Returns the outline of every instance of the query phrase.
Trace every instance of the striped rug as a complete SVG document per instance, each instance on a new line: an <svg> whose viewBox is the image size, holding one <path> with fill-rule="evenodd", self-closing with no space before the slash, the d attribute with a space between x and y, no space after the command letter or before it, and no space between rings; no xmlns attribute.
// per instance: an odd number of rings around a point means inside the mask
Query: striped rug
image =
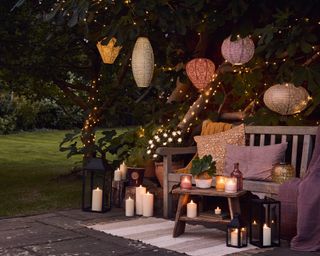
<svg viewBox="0 0 320 256"><path fill-rule="evenodd" d="M88 227L89 228L107 233L113 235L143 242L155 246L194 256L219 256L242 252L243 251L255 249L256 247L249 245L247 247L239 249L237 248L226 247L225 242L225 232L214 228L207 228L201 225L186 225L185 233L176 238L171 237L174 225L174 221L167 220L159 218L145 218L141 217L141 218L118 222L97 224Z"/></svg>

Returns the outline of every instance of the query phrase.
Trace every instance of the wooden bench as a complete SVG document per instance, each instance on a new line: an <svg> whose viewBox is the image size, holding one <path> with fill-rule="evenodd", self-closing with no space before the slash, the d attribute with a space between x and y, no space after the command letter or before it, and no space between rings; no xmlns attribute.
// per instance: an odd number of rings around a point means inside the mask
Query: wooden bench
<svg viewBox="0 0 320 256"><path fill-rule="evenodd" d="M296 173L296 177L302 177L307 169L313 151L316 132L318 127L316 126L245 126L246 141L246 145L257 146L269 145L287 141L288 144L285 161L290 162L295 167ZM163 216L167 218L172 216L172 197L171 193L172 187L180 182L180 174L172 172L172 155L195 154L197 150L196 147L161 147L157 149L157 154L163 156L164 171L163 182ZM276 198L279 190L279 184L272 182L264 181L244 180L244 189L258 195L265 195Z"/></svg>

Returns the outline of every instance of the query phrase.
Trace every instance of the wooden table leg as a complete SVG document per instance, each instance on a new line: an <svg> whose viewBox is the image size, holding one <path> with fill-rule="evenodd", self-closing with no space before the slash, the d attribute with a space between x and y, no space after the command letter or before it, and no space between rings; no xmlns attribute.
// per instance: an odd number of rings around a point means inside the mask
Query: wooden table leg
<svg viewBox="0 0 320 256"><path fill-rule="evenodd" d="M184 233L185 229L186 223L185 221L181 221L180 218L181 216L186 214L186 207L189 200L189 194L183 194L185 195L180 195L179 198L177 210L175 220L175 224L173 232L173 237L177 237Z"/></svg>
<svg viewBox="0 0 320 256"><path fill-rule="evenodd" d="M235 197L231 198L228 197L228 203L230 214L231 219L233 219L235 214L237 214L235 213L241 214L240 206L239 197Z"/></svg>

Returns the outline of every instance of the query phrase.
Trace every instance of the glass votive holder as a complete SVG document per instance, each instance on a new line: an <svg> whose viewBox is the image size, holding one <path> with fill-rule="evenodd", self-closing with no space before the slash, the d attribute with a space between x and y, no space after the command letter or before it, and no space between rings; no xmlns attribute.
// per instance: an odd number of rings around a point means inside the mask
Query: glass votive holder
<svg viewBox="0 0 320 256"><path fill-rule="evenodd" d="M222 193L225 189L225 176L219 175L217 176L216 177L216 191L221 191Z"/></svg>
<svg viewBox="0 0 320 256"><path fill-rule="evenodd" d="M236 193L237 191L237 179L233 177L225 177L225 192L232 193Z"/></svg>
<svg viewBox="0 0 320 256"><path fill-rule="evenodd" d="M190 174L184 174L180 176L180 188L183 189L191 189L192 187L192 175Z"/></svg>

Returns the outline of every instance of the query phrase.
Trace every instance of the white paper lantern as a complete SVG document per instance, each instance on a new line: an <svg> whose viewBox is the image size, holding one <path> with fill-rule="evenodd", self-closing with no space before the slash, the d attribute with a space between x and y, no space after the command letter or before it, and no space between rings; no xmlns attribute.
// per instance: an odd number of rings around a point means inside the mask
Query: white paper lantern
<svg viewBox="0 0 320 256"><path fill-rule="evenodd" d="M101 56L102 60L105 64L113 64L117 57L122 47L120 46L115 46L117 40L113 36L113 39L112 37L107 45L102 45L100 40L96 45L98 49Z"/></svg>
<svg viewBox="0 0 320 256"><path fill-rule="evenodd" d="M231 41L231 36L230 36L224 40L221 47L221 51L224 58L226 60L232 64L235 65L241 65L246 63L250 61L254 54L255 47L253 42L249 37L241 38L237 38L237 40L233 41Z"/></svg>
<svg viewBox="0 0 320 256"><path fill-rule="evenodd" d="M132 70L134 78L135 81L138 87L147 87L149 86L153 76L154 66L154 56L152 47L148 38L144 37L139 37L136 42L133 50L132 57Z"/></svg>
<svg viewBox="0 0 320 256"><path fill-rule="evenodd" d="M298 88L291 83L284 83L282 84L277 84L272 86L265 91L263 100L265 104L269 109L282 115L291 115L299 113L304 110L307 106L310 99L311 99L306 89L300 86Z"/></svg>

